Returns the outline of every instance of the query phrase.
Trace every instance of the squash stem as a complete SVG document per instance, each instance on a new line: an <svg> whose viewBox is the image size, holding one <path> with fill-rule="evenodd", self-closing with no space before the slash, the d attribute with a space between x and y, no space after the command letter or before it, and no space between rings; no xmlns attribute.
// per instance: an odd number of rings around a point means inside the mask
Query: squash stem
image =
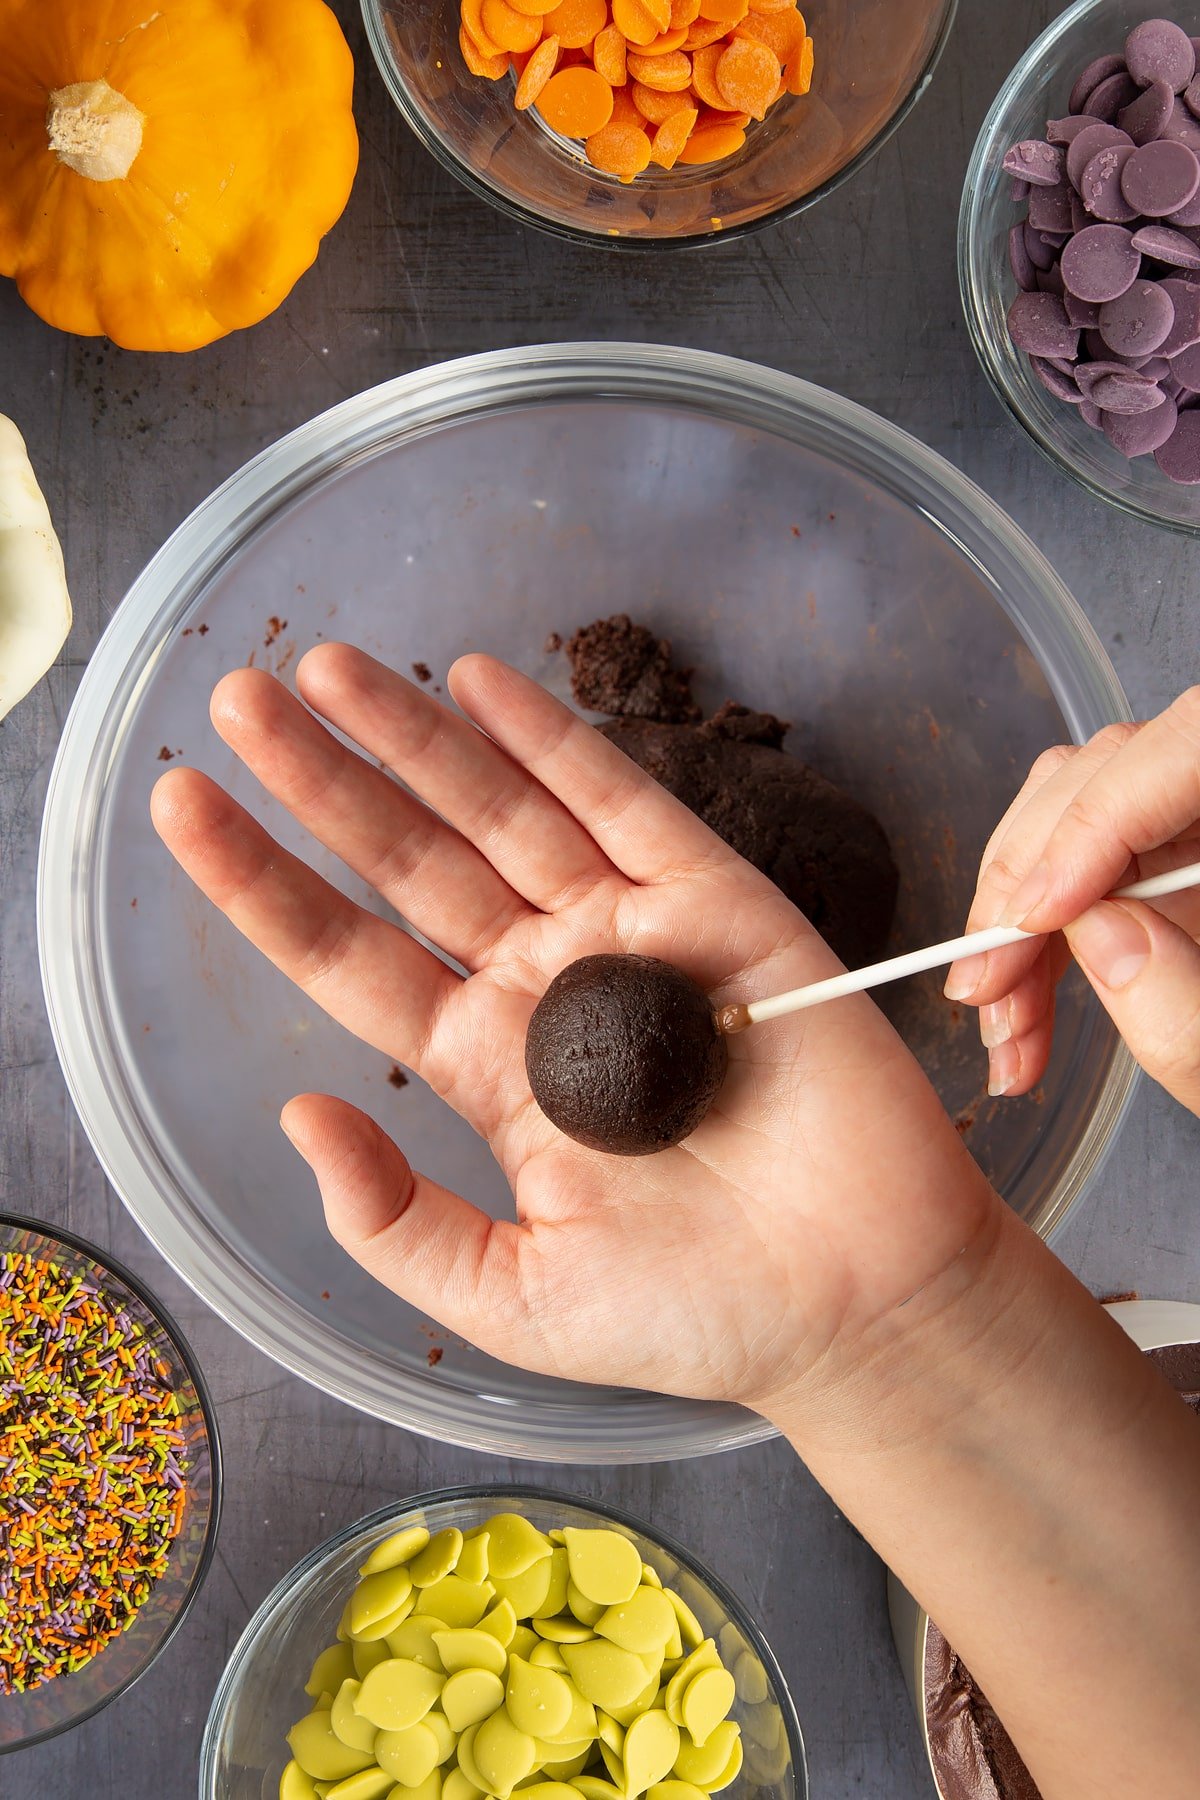
<svg viewBox="0 0 1200 1800"><path fill-rule="evenodd" d="M143 136L144 115L124 96L103 80L72 84L50 93L46 122L50 148L62 163L87 179L101 182L125 179L140 150Z"/></svg>

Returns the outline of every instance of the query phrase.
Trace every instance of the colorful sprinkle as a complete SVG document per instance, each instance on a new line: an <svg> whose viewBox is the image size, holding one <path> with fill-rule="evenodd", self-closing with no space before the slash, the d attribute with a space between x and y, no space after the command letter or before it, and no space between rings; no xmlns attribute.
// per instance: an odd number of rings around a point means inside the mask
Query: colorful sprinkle
<svg viewBox="0 0 1200 1800"><path fill-rule="evenodd" d="M82 1666L130 1623L166 1566L169 1548L182 1525L188 1465L178 1403L164 1365L141 1327L120 1304L77 1275L21 1252L0 1252L0 1695L23 1692Z"/></svg>

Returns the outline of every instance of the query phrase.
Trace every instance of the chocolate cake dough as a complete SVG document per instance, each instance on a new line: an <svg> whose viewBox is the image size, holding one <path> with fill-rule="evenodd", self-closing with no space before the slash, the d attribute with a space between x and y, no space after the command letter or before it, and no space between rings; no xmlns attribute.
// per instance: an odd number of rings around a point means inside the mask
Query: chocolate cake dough
<svg viewBox="0 0 1200 1800"><path fill-rule="evenodd" d="M564 1133L591 1148L617 1155L647 1155L673 1146L691 1133L707 1113L724 1079L727 1061L726 1039L718 1032L708 997L682 971L661 960L636 955L604 954L576 959L553 980L533 1013L526 1039L526 1070L534 1096L543 1113Z"/></svg>
<svg viewBox="0 0 1200 1800"><path fill-rule="evenodd" d="M781 747L789 724L730 700L705 722L691 694L690 672L673 666L670 644L622 615L578 629L566 646L572 665L572 690L579 704L614 716L598 729L747 859L776 883L850 968L868 963L883 953L894 910L899 877L883 829L866 808Z"/></svg>
<svg viewBox="0 0 1200 1800"><path fill-rule="evenodd" d="M574 695L582 706L611 715L600 731L779 886L850 966L872 960L885 946L899 879L881 826L865 808L781 748L788 724L730 700L705 722L691 692L690 671L674 666L670 644L622 614L578 629L567 644ZM653 958L611 955L582 958L557 975L533 1014L526 1041L526 1070L541 1111L565 1134L592 1148L620 1155L643 1155L669 1147L690 1134L708 1111L725 1075L728 1054L707 996L680 971Z"/></svg>
<svg viewBox="0 0 1200 1800"><path fill-rule="evenodd" d="M927 1724L933 1764L944 1800L1042 1800L1037 1787L993 1709L971 1675L932 1621L927 1638L924 1679ZM1200 1344L1184 1344L1146 1352L1187 1403L1200 1416Z"/></svg>

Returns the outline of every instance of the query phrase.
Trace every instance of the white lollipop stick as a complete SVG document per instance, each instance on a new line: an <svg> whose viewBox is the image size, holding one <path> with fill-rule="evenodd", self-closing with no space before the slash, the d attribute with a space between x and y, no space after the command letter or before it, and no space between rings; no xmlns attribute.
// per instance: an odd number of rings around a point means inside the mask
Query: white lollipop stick
<svg viewBox="0 0 1200 1800"><path fill-rule="evenodd" d="M756 1024L951 963L967 955L986 952L1017 943L1035 935L1017 927L996 926L888 959L856 971L847 972L779 995L746 1003L734 1003L717 1009L717 1021L721 1031L730 1035ZM1200 862L1140 881L1116 891L1110 898L1152 900L1200 885Z"/></svg>

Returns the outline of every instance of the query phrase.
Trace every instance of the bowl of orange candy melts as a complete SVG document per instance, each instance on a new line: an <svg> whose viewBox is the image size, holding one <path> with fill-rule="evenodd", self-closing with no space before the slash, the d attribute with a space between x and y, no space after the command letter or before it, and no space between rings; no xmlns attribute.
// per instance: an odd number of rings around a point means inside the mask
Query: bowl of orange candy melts
<svg viewBox="0 0 1200 1800"><path fill-rule="evenodd" d="M430 0L362 0L375 57L400 110L426 146L474 190L522 221L568 236L632 248L711 241L748 230L811 205L844 179L891 133L925 86L950 28L956 0L811 0L814 29L796 0Z"/></svg>

